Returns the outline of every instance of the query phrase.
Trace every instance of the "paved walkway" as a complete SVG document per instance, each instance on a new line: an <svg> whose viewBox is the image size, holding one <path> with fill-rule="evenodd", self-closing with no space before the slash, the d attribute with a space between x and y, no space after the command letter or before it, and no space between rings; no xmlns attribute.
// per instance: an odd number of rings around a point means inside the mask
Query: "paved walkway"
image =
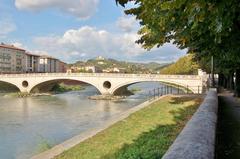
<svg viewBox="0 0 240 159"><path fill-rule="evenodd" d="M216 159L240 159L240 99L235 98L232 93L225 91L224 92L224 93L219 94L219 114L218 125L217 138L216 143L217 141L216 152Z"/></svg>

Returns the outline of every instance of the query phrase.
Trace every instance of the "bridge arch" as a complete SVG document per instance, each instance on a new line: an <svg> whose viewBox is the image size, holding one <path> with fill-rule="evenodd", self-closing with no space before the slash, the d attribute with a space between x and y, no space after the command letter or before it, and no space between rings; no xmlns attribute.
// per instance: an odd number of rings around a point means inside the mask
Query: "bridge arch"
<svg viewBox="0 0 240 159"><path fill-rule="evenodd" d="M28 90L29 93L33 93L34 91L37 92L42 90L39 90L39 88L41 89L42 86L42 89L46 90L48 89L44 88L49 86L49 88L54 85L60 83L68 81L75 81L84 83L92 86L100 93L101 93L101 92L96 85L88 81L83 80L79 79L71 78L58 78L54 79L49 79L43 80L39 82L34 84L31 86L30 87Z"/></svg>
<svg viewBox="0 0 240 159"><path fill-rule="evenodd" d="M122 90L120 89L125 89L129 86L137 83L146 82L159 82L163 84L164 85L166 85L166 83L173 84L174 84L173 86L171 86L176 88L178 86L182 87L183 88L189 89L190 91L194 92L194 89L190 87L187 87L187 85L184 85L180 83L171 81L169 80L153 80L155 81L151 80L136 80L134 81L130 81L123 83L120 84L116 86L112 89L111 94L118 94L118 90L119 91L121 92ZM174 85L175 85L177 85L175 86Z"/></svg>
<svg viewBox="0 0 240 159"><path fill-rule="evenodd" d="M5 85L6 83L8 86L8 90L10 85L11 88L9 89L14 89L12 90L16 89L16 91L20 92L21 91L21 87L20 89L17 84L7 81L1 79L0 82L1 85ZM5 86L3 86L3 87L4 87Z"/></svg>

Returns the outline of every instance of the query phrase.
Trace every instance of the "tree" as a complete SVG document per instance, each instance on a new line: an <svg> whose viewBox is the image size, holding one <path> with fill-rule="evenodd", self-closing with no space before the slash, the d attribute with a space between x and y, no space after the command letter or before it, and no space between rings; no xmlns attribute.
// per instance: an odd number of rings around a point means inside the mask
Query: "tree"
<svg viewBox="0 0 240 159"><path fill-rule="evenodd" d="M171 0L173 1L165 0L116 0L117 3L124 6L131 1L135 3L135 8L128 9L124 13L134 15L139 20L142 27L138 32L141 36L137 42L147 49L151 49L156 46L158 47L167 42L172 42L182 49L187 48L189 53L194 53L197 60L203 63L213 55L216 63L218 73L227 76L232 75L232 71L236 73L236 91L239 96L240 94L240 51L240 5L239 0L221 0L217 1L213 0Z"/></svg>

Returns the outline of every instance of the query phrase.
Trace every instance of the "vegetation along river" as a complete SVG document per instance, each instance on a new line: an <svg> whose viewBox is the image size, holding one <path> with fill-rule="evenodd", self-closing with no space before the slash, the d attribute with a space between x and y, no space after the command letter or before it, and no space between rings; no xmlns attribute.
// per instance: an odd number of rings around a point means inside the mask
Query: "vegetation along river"
<svg viewBox="0 0 240 159"><path fill-rule="evenodd" d="M157 82L144 82L136 84L130 86L129 89L137 90L134 95L130 96L123 100L119 101L93 100L88 99L89 96L98 94L97 90L91 86L87 86L84 90L68 92L49 96L42 96L21 98L13 97L0 96L0 159L26 159L68 139L78 134L86 131L92 128L101 127L106 121L131 108L147 100L148 98L148 92L154 88L161 87L161 84Z"/></svg>

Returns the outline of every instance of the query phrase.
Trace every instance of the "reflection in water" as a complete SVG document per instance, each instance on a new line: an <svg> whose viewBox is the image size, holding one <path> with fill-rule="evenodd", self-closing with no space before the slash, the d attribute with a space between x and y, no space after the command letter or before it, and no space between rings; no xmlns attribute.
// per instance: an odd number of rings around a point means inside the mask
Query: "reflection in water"
<svg viewBox="0 0 240 159"><path fill-rule="evenodd" d="M42 147L58 144L80 133L93 128L99 127L105 123L108 120L122 112L123 112L143 102L148 96L146 92L161 85L155 82L149 83L141 83L130 86L131 88L137 87L142 89L142 90L124 100L119 102L109 101L100 101L90 100L86 97L97 94L97 90L90 86L84 90L55 95L53 96L47 96L20 98L0 97L0 158L7 159L25 159L39 152L39 150L43 150Z"/></svg>

